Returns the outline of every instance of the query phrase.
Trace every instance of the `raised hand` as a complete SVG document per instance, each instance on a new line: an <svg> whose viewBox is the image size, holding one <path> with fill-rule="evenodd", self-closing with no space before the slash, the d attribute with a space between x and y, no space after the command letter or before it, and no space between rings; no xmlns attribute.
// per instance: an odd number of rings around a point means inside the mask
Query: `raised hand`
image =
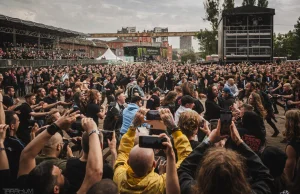
<svg viewBox="0 0 300 194"><path fill-rule="evenodd" d="M64 114L61 118L58 119L55 123L60 129L64 130L68 130L70 127L72 123L76 121L76 118L80 116L79 111L73 112L75 113L70 114L69 110L68 112Z"/></svg>
<svg viewBox="0 0 300 194"><path fill-rule="evenodd" d="M149 110L150 109L140 108L137 112L132 122L132 124L135 128L139 126L143 123L144 123L145 120L144 119L146 114Z"/></svg>
<svg viewBox="0 0 300 194"><path fill-rule="evenodd" d="M6 132L9 126L5 124L1 124L0 127L0 143L4 143L4 141L6 137Z"/></svg>
<svg viewBox="0 0 300 194"><path fill-rule="evenodd" d="M231 138L236 144L237 145L241 144L243 141L240 136L238 131L234 123L233 121L230 127L231 134Z"/></svg>
<svg viewBox="0 0 300 194"><path fill-rule="evenodd" d="M159 110L160 116L161 118L164 123L168 129L172 130L173 129L177 127L177 125L176 125L172 114L169 109L161 109Z"/></svg>
<svg viewBox="0 0 300 194"><path fill-rule="evenodd" d="M97 129L97 126L95 122L92 118L83 118L81 123L84 130L88 133L92 131L93 130Z"/></svg>

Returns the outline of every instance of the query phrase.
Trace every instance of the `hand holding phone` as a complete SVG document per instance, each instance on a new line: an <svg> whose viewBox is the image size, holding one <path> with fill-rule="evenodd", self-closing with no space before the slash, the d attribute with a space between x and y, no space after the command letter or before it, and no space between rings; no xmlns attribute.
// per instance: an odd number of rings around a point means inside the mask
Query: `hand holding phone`
<svg viewBox="0 0 300 194"><path fill-rule="evenodd" d="M162 144L164 143L162 142L167 142L167 139L166 138L162 138L155 136L139 136L139 147L144 148L162 149L166 149L166 146Z"/></svg>
<svg viewBox="0 0 300 194"><path fill-rule="evenodd" d="M221 110L220 113L221 128L220 133L221 131L221 135L230 135L230 127L232 120L232 113L231 111L227 111Z"/></svg>

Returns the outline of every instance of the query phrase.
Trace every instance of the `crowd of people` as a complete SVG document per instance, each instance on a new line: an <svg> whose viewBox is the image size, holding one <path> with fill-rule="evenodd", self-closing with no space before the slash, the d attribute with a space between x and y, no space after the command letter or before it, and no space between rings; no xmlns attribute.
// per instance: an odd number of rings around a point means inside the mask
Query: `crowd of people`
<svg viewBox="0 0 300 194"><path fill-rule="evenodd" d="M86 53L85 49L70 50L54 49L52 44L41 44L39 48L37 44L31 44L27 43L14 45L11 43L7 42L3 44L3 48L0 48L0 59L24 59L53 60L70 59L74 60L83 59L89 59L89 57Z"/></svg>
<svg viewBox="0 0 300 194"><path fill-rule="evenodd" d="M113 66L109 65L79 65L59 67L53 66L46 68L17 68L6 70L0 75L0 148L0 186L3 190L14 189L32 190L36 193L156 193L239 194L258 193L265 194L300 194L300 166L300 62L288 62L280 64L245 64L212 65L164 63L154 62ZM280 149L266 141L267 124L275 131L270 138L276 138L281 132L284 137L285 150ZM279 129L277 125L277 115L285 116L285 129Z"/></svg>

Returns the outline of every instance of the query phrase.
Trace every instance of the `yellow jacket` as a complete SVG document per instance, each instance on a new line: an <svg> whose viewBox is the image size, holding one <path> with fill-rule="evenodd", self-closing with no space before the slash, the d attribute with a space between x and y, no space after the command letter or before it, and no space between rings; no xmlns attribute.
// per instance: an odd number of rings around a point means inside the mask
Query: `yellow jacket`
<svg viewBox="0 0 300 194"><path fill-rule="evenodd" d="M166 173L160 175L154 172L154 168L150 173L143 177L136 177L133 171L127 163L129 156L130 150L133 148L134 144L135 135L135 131L129 129L126 134L122 137L119 148L118 152L118 156L114 168L114 176L113 180L117 184L121 194L138 194L142 193L147 194L161 194L165 193L166 181ZM173 138L174 136L174 141L175 147L177 151L178 159L176 166L178 169L182 162L192 151L191 146L186 136L181 133L181 131L177 131L172 134Z"/></svg>

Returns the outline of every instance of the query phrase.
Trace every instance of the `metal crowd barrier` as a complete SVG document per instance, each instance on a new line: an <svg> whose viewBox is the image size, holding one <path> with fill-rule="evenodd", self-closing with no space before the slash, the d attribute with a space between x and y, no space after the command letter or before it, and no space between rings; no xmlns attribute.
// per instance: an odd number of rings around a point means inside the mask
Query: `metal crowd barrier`
<svg viewBox="0 0 300 194"><path fill-rule="evenodd" d="M53 66L68 65L75 65L79 64L86 65L95 64L99 64L99 61L91 59L77 60L68 60L64 59L60 60L20 60L0 59L0 68L5 68L24 67L41 67L55 65Z"/></svg>

